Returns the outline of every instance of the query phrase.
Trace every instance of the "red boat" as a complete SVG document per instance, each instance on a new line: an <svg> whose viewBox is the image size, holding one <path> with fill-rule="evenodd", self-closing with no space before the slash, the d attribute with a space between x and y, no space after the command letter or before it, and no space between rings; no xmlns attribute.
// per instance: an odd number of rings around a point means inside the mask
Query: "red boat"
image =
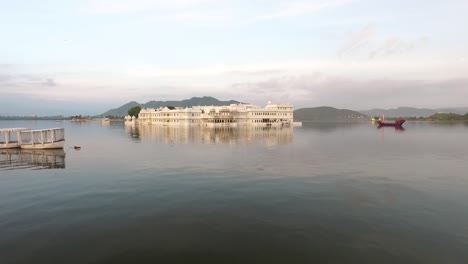
<svg viewBox="0 0 468 264"><path fill-rule="evenodd" d="M390 126L401 127L402 125L406 120L402 119L398 119L393 122L387 122L379 120L377 122L379 126Z"/></svg>

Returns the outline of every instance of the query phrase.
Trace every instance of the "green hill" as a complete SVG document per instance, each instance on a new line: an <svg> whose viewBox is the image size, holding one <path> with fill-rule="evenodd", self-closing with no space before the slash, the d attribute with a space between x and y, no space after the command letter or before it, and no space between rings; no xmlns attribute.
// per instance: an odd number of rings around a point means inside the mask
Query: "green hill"
<svg viewBox="0 0 468 264"><path fill-rule="evenodd" d="M468 120L468 113L464 115L457 114L453 113L437 113L428 117L427 119L432 120L448 121L457 120Z"/></svg>
<svg viewBox="0 0 468 264"><path fill-rule="evenodd" d="M109 110L99 116L126 116L129 109L135 106L139 106L143 108L157 108L166 106L183 107L189 107L201 105L208 105L219 106L240 103L237 101L232 100L226 101L221 101L212 97L207 96L203 97L192 97L194 98L178 101L150 101L143 104L133 101L123 105L117 108Z"/></svg>
<svg viewBox="0 0 468 264"><path fill-rule="evenodd" d="M462 115L468 112L468 107L439 108L432 109L426 108L402 107L391 109L375 109L358 111L366 115L373 116L380 116L385 115L385 117L428 117L435 114L440 113L453 113Z"/></svg>
<svg viewBox="0 0 468 264"><path fill-rule="evenodd" d="M105 117L106 116L123 116L127 115L128 110L132 108L133 107L141 105L138 102L132 101L119 107L114 109L109 110L99 116Z"/></svg>
<svg viewBox="0 0 468 264"><path fill-rule="evenodd" d="M308 121L349 121L368 120L370 117L363 114L355 111L344 109L338 109L331 107L323 106L321 107L309 108L305 108L299 109L294 111L294 120L297 121L307 122Z"/></svg>

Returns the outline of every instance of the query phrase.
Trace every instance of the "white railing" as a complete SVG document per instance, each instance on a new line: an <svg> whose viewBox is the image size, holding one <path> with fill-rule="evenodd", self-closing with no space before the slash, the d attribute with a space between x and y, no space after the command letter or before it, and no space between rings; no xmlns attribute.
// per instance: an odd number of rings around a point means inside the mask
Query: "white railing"
<svg viewBox="0 0 468 264"><path fill-rule="evenodd" d="M56 128L52 129L36 130L22 131L21 134L21 140L22 144L38 144L51 143L61 141L65 139L64 130L64 128Z"/></svg>

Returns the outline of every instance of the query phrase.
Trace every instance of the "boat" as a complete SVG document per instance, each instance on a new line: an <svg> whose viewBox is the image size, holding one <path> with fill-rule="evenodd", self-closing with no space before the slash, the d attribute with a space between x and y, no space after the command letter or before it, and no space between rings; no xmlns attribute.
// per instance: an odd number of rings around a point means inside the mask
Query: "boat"
<svg viewBox="0 0 468 264"><path fill-rule="evenodd" d="M21 131L20 134L21 148L26 149L63 149L65 141L64 132L64 128L51 128L47 129L33 130Z"/></svg>
<svg viewBox="0 0 468 264"><path fill-rule="evenodd" d="M19 148L21 144L20 136L20 132L22 131L29 130L26 128L6 128L4 129L0 129L0 149L17 148Z"/></svg>
<svg viewBox="0 0 468 264"><path fill-rule="evenodd" d="M377 122L379 126L390 126L401 127L406 120L402 119L398 119L391 122L387 122L379 120Z"/></svg>

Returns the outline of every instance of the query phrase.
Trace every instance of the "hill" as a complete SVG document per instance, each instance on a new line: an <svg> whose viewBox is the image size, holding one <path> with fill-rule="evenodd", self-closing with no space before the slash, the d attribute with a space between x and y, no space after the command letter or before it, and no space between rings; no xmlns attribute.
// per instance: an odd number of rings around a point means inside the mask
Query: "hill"
<svg viewBox="0 0 468 264"><path fill-rule="evenodd" d="M294 120L297 121L341 121L351 121L364 120L368 120L369 116L363 114L355 111L344 109L338 109L331 107L322 106L322 107L309 108L305 108L299 109L294 111Z"/></svg>
<svg viewBox="0 0 468 264"><path fill-rule="evenodd" d="M453 113L437 113L433 115L432 115L427 118L429 120L450 121L461 120L468 120L468 113L467 113L464 115L457 114Z"/></svg>
<svg viewBox="0 0 468 264"><path fill-rule="evenodd" d="M126 116L129 109L135 106L139 106L143 108L155 108L167 106L182 107L189 107L201 105L209 105L218 106L241 103L233 100L225 101L221 101L212 97L207 96L203 97L194 97L189 99L178 101L150 101L143 104L133 101L123 105L117 108L109 110L99 116Z"/></svg>
<svg viewBox="0 0 468 264"><path fill-rule="evenodd" d="M449 113L464 114L468 112L468 107L446 108L438 108L434 109L426 108L401 107L400 107L392 109L375 109L359 111L364 114L371 116L382 116L383 113L387 117L428 117L437 113Z"/></svg>
<svg viewBox="0 0 468 264"><path fill-rule="evenodd" d="M109 110L99 116L123 116L127 115L128 110L133 107L138 106L142 106L138 102L132 101L119 107L114 109Z"/></svg>

